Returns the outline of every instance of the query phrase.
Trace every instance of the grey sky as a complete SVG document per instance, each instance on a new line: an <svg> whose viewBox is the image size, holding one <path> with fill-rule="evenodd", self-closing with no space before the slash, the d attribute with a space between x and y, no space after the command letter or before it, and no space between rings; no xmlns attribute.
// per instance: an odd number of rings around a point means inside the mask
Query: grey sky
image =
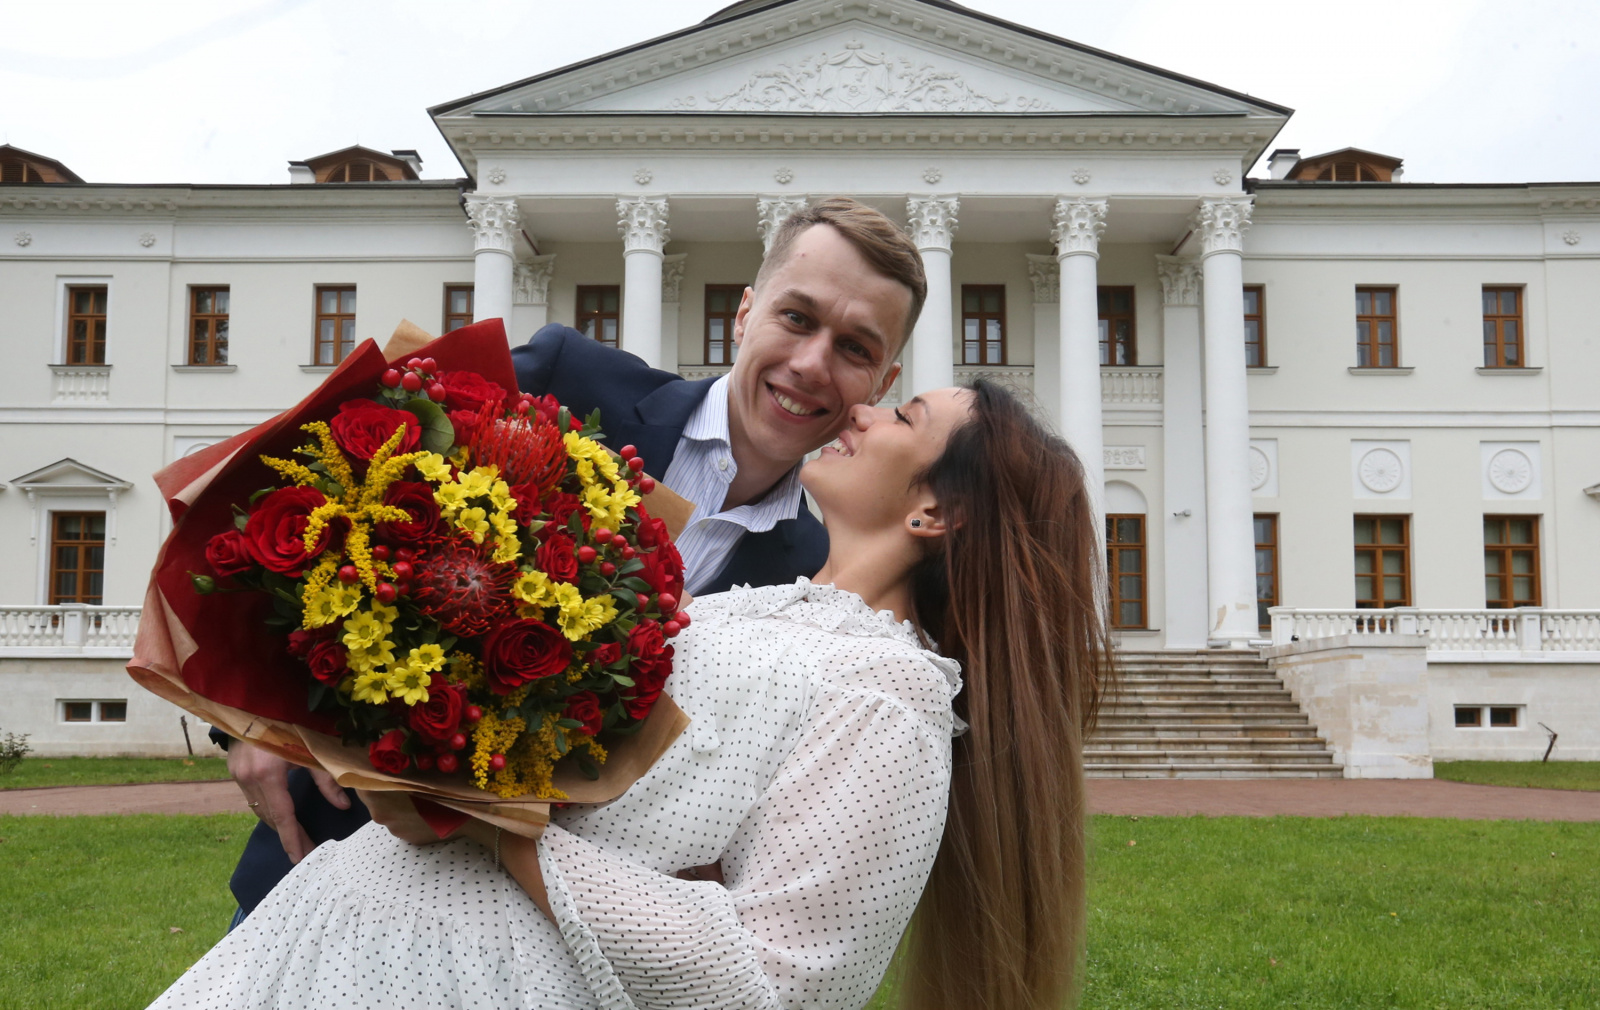
<svg viewBox="0 0 1600 1010"><path fill-rule="evenodd" d="M452 177L461 173L424 109L688 25L715 11L720 2L473 0L342 3L325 0L161 0L9 5L0 50L0 139L64 162L87 180L101 182L286 182L286 163L358 142L381 149L416 148L423 154L425 177ZM1298 111L1276 143L1312 154L1350 145L1404 157L1407 181L1498 182L1600 180L1600 4L1591 0L1390 0L1382 4L1312 5L1246 0L980 0L968 6L1079 42L1293 107Z"/></svg>

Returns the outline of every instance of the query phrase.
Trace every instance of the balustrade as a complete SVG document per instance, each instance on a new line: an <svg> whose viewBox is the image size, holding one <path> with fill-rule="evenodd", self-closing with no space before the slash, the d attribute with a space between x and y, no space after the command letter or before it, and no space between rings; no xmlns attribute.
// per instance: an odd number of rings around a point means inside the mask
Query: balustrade
<svg viewBox="0 0 1600 1010"><path fill-rule="evenodd" d="M1272 645L1357 634L1366 635L1410 634L1427 636L1429 654L1502 654L1509 658L1555 653L1600 653L1600 610L1545 610L1538 608L1498 609L1332 609L1275 607L1270 610Z"/></svg>
<svg viewBox="0 0 1600 1010"><path fill-rule="evenodd" d="M60 656L130 654L137 635L141 608L65 604L56 606L0 606L0 656Z"/></svg>

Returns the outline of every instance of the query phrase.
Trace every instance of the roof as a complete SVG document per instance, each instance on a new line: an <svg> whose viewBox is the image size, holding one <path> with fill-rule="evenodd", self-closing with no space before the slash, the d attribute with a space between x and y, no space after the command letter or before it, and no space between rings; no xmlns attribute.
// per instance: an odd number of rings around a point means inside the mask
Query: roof
<svg viewBox="0 0 1600 1010"><path fill-rule="evenodd" d="M0 158L13 157L46 169L51 173L58 175L59 179L45 181L49 183L81 183L85 181L62 163L53 159L18 148L8 144L0 145Z"/></svg>

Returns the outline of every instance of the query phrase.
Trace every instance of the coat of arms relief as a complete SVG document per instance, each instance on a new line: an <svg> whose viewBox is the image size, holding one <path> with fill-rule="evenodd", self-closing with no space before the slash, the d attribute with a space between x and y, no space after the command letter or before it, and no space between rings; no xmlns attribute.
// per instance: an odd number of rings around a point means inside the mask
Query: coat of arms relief
<svg viewBox="0 0 1600 1010"><path fill-rule="evenodd" d="M868 52L861 42L851 41L841 52L820 54L755 72L747 82L725 95L686 96L668 104L670 109L755 112L774 111L825 112L931 112L935 113L1053 111L1052 106L1043 100L1021 96L984 94L967 84L960 73L883 52Z"/></svg>

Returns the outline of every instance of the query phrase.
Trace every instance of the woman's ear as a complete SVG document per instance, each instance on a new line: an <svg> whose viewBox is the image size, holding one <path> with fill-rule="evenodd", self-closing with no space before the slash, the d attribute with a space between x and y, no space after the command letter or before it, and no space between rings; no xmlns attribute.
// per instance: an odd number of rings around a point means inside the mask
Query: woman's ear
<svg viewBox="0 0 1600 1010"><path fill-rule="evenodd" d="M942 537L946 532L946 525L942 513L937 504L930 501L920 505L906 516L906 529L911 535L919 537Z"/></svg>

